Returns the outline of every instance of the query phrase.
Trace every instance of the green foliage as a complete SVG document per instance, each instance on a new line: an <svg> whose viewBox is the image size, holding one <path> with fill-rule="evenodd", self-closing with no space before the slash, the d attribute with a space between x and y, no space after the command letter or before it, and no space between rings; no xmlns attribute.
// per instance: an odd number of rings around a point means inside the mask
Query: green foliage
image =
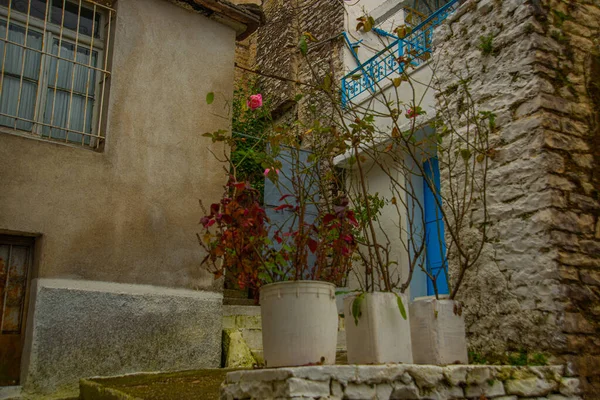
<svg viewBox="0 0 600 400"><path fill-rule="evenodd" d="M521 349L518 353L510 354L507 357L507 362L509 365L520 366L527 366L528 364L528 355L526 351Z"/></svg>
<svg viewBox="0 0 600 400"><path fill-rule="evenodd" d="M482 355L481 354L474 351L469 351L468 353L469 363L472 364L487 364L487 359Z"/></svg>
<svg viewBox="0 0 600 400"><path fill-rule="evenodd" d="M407 320L407 315L405 307L401 298L400 295L396 294L397 300L398 310L399 308L400 313L404 320Z"/></svg>
<svg viewBox="0 0 600 400"><path fill-rule="evenodd" d="M527 366L543 366L548 365L548 357L542 353L537 352L531 353L524 349L518 350L520 351L506 354L494 355L483 355L475 351L469 351L468 355L469 357L469 363L473 364L500 365Z"/></svg>
<svg viewBox="0 0 600 400"><path fill-rule="evenodd" d="M490 55L494 53L494 48L493 44L494 36L493 34L491 34L484 36L480 36L479 40L480 42L478 46L478 47L483 55L486 56Z"/></svg>
<svg viewBox="0 0 600 400"><path fill-rule="evenodd" d="M544 366L548 365L548 357L545 355L541 353L535 353L531 356L529 365L538 366Z"/></svg>
<svg viewBox="0 0 600 400"><path fill-rule="evenodd" d="M232 136L233 140L231 159L238 180L247 182L261 193L261 198L264 190L264 177L263 173L266 168L272 167L265 156L266 143L263 138L266 131L271 127L270 103L268 99L263 100L263 106L252 111L247 105L248 96L261 92L254 80L248 84L247 88L239 88L235 90L232 106Z"/></svg>
<svg viewBox="0 0 600 400"><path fill-rule="evenodd" d="M566 37L561 31L557 30L552 30L550 34L551 37L559 43L563 44L567 42L567 38Z"/></svg>
<svg viewBox="0 0 600 400"><path fill-rule="evenodd" d="M358 321L359 319L362 315L361 308L361 304L364 299L365 295L365 293L361 293L360 295L356 296L352 303L352 314L354 319L355 325L358 325Z"/></svg>
<svg viewBox="0 0 600 400"><path fill-rule="evenodd" d="M206 101L209 105L213 103L214 99L214 93L212 92L208 92L206 96Z"/></svg>
<svg viewBox="0 0 600 400"><path fill-rule="evenodd" d="M554 15L554 21L555 19L554 25L558 28L562 28L564 22L574 19L569 15L565 14L559 10L553 9L552 11Z"/></svg>

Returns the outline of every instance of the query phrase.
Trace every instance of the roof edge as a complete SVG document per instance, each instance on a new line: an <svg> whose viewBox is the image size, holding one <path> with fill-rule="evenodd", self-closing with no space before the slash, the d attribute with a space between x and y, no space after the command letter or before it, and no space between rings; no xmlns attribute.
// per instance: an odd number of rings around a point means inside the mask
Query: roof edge
<svg viewBox="0 0 600 400"><path fill-rule="evenodd" d="M264 14L261 7L253 4L245 4L237 5L225 0L193 0L194 3L203 8L210 10L222 19L222 22L230 26L237 31L236 40L242 40L246 38L260 27L264 23L265 19ZM232 24L227 22L232 22Z"/></svg>

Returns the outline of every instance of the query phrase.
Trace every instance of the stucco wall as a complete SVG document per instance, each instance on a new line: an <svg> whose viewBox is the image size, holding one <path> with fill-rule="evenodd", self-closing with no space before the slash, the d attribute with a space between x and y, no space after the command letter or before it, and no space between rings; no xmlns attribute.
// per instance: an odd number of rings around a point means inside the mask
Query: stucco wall
<svg viewBox="0 0 600 400"><path fill-rule="evenodd" d="M229 127L230 121L224 103L232 97L235 41L232 29L163 0L118 0L117 7L105 150L101 153L0 133L0 230L40 233L42 241L38 277L51 278L66 278L146 284L184 288L211 287L213 277L200 269L201 253L195 237L201 212L197 199L208 203L220 197L225 174L208 149L221 151L200 135L205 132ZM216 92L215 103L208 106L205 101L206 92Z"/></svg>

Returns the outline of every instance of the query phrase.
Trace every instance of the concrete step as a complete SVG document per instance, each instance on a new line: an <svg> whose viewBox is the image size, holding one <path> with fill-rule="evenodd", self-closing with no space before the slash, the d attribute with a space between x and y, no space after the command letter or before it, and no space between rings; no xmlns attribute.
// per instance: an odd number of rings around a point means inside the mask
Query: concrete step
<svg viewBox="0 0 600 400"><path fill-rule="evenodd" d="M247 299L248 297L248 291L244 290L224 289L223 294L224 298L238 298Z"/></svg>
<svg viewBox="0 0 600 400"><path fill-rule="evenodd" d="M227 305L246 306L254 306L255 304L255 300L253 299L237 298L230 298L224 297L223 301L223 305Z"/></svg>

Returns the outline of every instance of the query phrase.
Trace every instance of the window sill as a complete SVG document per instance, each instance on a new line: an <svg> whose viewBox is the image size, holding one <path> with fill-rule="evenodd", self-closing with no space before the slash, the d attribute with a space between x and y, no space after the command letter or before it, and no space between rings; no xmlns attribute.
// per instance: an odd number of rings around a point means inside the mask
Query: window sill
<svg viewBox="0 0 600 400"><path fill-rule="evenodd" d="M2 126L0 126L0 134L6 134L25 138L56 145L69 147L81 150L89 151L95 153L103 153L104 144L102 144L97 148L93 148L89 146L85 145L84 146L68 142L42 137L38 135L23 131Z"/></svg>

